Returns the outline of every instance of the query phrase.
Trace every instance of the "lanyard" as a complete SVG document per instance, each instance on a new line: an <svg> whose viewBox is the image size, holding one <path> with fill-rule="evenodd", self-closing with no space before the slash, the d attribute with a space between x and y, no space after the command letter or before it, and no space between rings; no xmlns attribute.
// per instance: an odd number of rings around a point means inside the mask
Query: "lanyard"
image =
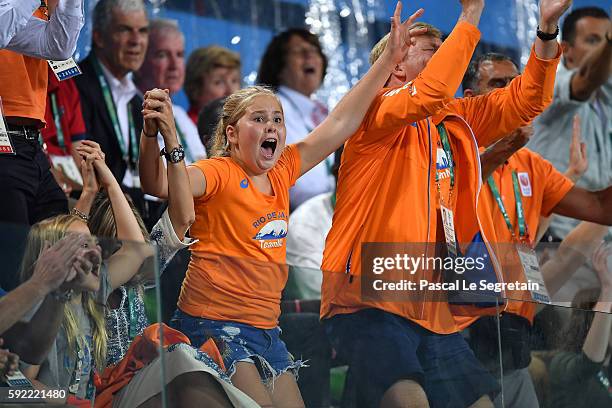
<svg viewBox="0 0 612 408"><path fill-rule="evenodd" d="M519 229L519 238L524 241L527 238L526 227L522 202L519 189L518 178L516 173L513 169L512 174L514 195L516 204L516 211ZM499 190L491 175L488 177L487 182L503 216L507 226L513 237L514 237L514 229L505 207L500 195Z"/></svg>
<svg viewBox="0 0 612 408"><path fill-rule="evenodd" d="M64 135L61 122L61 117L59 108L58 108L56 96L55 92L51 92L50 95L51 102L51 106L54 122L56 128L57 134L58 144L61 149L65 151L65 142Z"/></svg>
<svg viewBox="0 0 612 408"><path fill-rule="evenodd" d="M454 162L447 131L442 121L437 127L439 133L442 146L447 158L449 162L450 182L451 190L455 184ZM436 182L439 182L438 175L436 171Z"/></svg>
<svg viewBox="0 0 612 408"><path fill-rule="evenodd" d="M102 89L103 96L107 111L111 119L112 125L122 154L123 160L129 163L134 164L138 156L138 144L136 140L135 130L133 120L131 109L131 102L129 102L127 106L128 126L128 134L129 146L125 147L125 143L119 123L117 115L117 110L107 81L103 73L97 58L93 58L93 65L99 82Z"/></svg>
<svg viewBox="0 0 612 408"><path fill-rule="evenodd" d="M180 143L183 147L186 156L188 160L192 163L196 162L195 161L188 147L188 145L186 141L185 136L177 121L175 119L175 125L180 142Z"/></svg>

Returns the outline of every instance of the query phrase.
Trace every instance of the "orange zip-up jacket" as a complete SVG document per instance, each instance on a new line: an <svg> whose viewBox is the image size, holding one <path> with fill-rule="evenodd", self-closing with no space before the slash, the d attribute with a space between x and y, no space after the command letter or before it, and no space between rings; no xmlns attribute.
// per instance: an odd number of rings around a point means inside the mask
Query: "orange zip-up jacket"
<svg viewBox="0 0 612 408"><path fill-rule="evenodd" d="M505 164L496 169L491 176L496 184L508 215L514 228L514 237L508 228L505 221L488 184L481 191L479 200L491 208L495 229L495 237L489 237L497 242L492 247L502 267L505 282L526 281L514 248L519 232L512 176L512 171L516 171L520 186L520 192L529 243L534 246L534 240L538 229L541 216L547 217L551 215L554 208L566 195L573 188L574 183L561 173L549 162L536 153L526 148L522 148L510 157ZM504 313L511 313L523 317L533 323L536 305L532 300L530 292L526 291L506 291L508 303ZM469 317L457 316L456 320L460 329L466 328L474 322L478 317Z"/></svg>
<svg viewBox="0 0 612 408"><path fill-rule="evenodd" d="M523 75L515 78L508 87L483 96L463 99L453 99L479 39L478 29L467 22L460 22L415 80L395 89L383 89L375 99L359 129L346 143L339 174L336 206L331 230L327 237L322 268L323 274L321 316L324 320L337 314L350 313L366 308L377 308L407 318L434 332L451 333L459 331L447 302L414 301L396 302L364 300L361 295L360 279L350 278L361 274L361 243L418 243L435 242L437 227L436 209L438 205L435 185L436 151L435 141L440 138L435 126L443 120L449 134L455 165L456 183L455 188L454 222L458 243L469 243L480 230L485 241L493 231L491 214L477 200L481 185L480 165L477 145L488 145L518 127L528 123L552 102L555 75L560 53L553 60L540 60L533 51ZM463 312L475 315L483 313L481 309L465 307ZM414 282L428 277L418 270L411 278ZM499 267L491 256L500 282Z"/></svg>

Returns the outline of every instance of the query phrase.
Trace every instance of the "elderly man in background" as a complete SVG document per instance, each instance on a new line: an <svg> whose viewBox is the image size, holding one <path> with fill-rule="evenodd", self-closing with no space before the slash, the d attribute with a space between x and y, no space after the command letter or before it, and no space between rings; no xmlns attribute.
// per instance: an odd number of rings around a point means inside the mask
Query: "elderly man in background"
<svg viewBox="0 0 612 408"><path fill-rule="evenodd" d="M184 36L175 20L163 19L152 20L149 27L149 43L144 62L135 76L135 82L142 93L155 88L168 89L171 96L180 91L183 86L185 78L185 43ZM185 161L189 164L206 157L206 151L199 137L196 125L191 120L184 109L177 105L173 104L173 109L179 140L185 151ZM164 144L161 135L157 137L161 148Z"/></svg>
<svg viewBox="0 0 612 408"><path fill-rule="evenodd" d="M100 0L96 5L93 12L92 52L79 64L84 73L76 78L76 84L80 94L83 117L86 125L88 137L98 143L106 156L106 162L124 190L130 195L148 228L152 227L157 220L160 204L156 202L146 200L141 190L137 167L139 152L139 140L142 129L142 106L143 100L132 78L134 72L138 70L143 63L148 43L148 30L149 24L143 0Z"/></svg>
<svg viewBox="0 0 612 408"><path fill-rule="evenodd" d="M327 59L322 50L318 37L305 29L297 28L292 28L275 36L269 44L262 59L258 74L257 82L275 88L282 104L287 132L287 144L300 141L325 119L328 113L325 105L313 98L314 93L319 89L325 76L327 65ZM335 185L335 180L332 174L333 157L331 156L301 177L290 190L290 204L292 211L307 200L315 196L332 191Z"/></svg>

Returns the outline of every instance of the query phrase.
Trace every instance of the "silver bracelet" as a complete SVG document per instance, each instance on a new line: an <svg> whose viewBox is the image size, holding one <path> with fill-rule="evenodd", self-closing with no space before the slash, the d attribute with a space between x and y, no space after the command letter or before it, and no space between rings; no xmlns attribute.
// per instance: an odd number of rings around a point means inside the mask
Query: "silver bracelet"
<svg viewBox="0 0 612 408"><path fill-rule="evenodd" d="M75 216L79 218L86 223L89 221L89 216L80 211L76 208L72 208L70 212L70 214Z"/></svg>

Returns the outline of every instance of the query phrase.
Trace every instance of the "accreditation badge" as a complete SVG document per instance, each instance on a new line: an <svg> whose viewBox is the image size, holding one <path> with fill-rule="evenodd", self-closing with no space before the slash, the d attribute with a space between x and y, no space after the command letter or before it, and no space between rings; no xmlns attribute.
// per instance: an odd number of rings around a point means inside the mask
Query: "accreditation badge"
<svg viewBox="0 0 612 408"><path fill-rule="evenodd" d="M456 237L455 232L453 215L453 211L441 205L441 215L443 223L445 238L447 247L449 254L453 257L457 257L457 245L455 237Z"/></svg>
<svg viewBox="0 0 612 408"><path fill-rule="evenodd" d="M80 69L72 57L68 59L63 61L58 61L48 60L48 63L59 82L79 75L82 73Z"/></svg>
<svg viewBox="0 0 612 408"><path fill-rule="evenodd" d="M550 296L545 285L539 266L538 258L533 248L523 243L517 243L516 247L521 263L525 278L529 284L530 292L533 300L537 302L546 303L551 303Z"/></svg>
<svg viewBox="0 0 612 408"><path fill-rule="evenodd" d="M6 123L4 117L2 106L2 101L0 97L0 154L5 155L7 154L14 155L16 154L11 142L8 132Z"/></svg>

